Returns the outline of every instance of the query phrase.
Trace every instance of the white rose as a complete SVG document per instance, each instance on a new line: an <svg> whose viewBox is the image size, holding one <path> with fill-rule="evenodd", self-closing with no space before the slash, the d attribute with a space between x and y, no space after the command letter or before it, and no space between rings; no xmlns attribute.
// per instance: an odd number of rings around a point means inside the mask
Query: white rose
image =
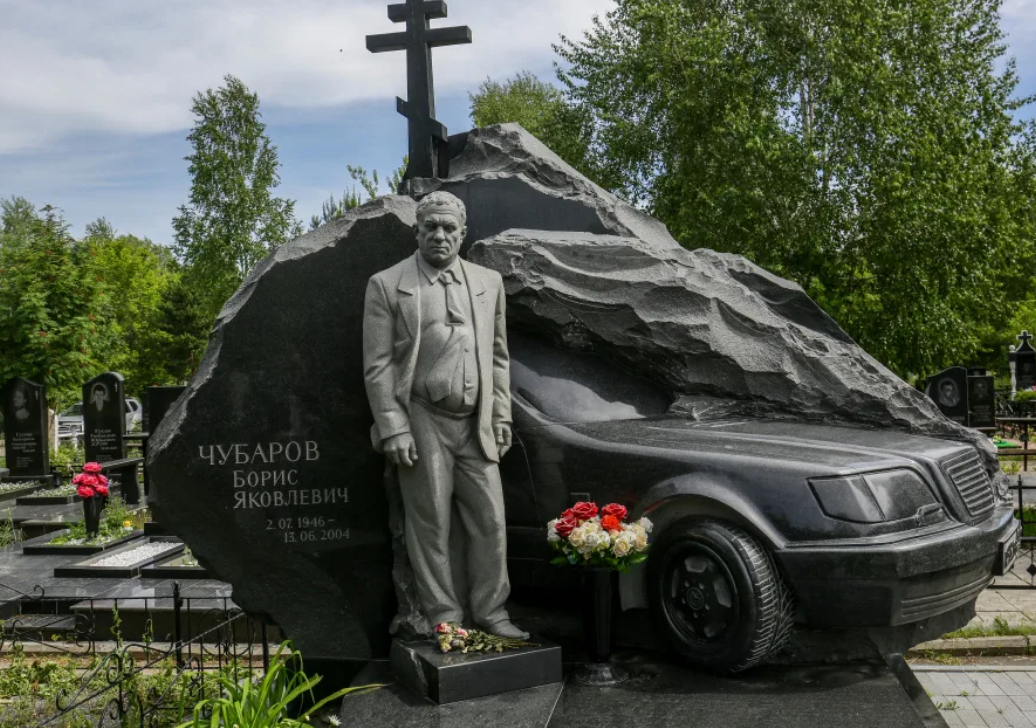
<svg viewBox="0 0 1036 728"><path fill-rule="evenodd" d="M648 547L648 535L642 530L636 534L634 544L635 549L639 552L643 552Z"/></svg>
<svg viewBox="0 0 1036 728"><path fill-rule="evenodd" d="M596 533L602 531L599 521L595 519L586 521L582 526L589 533Z"/></svg>
<svg viewBox="0 0 1036 728"><path fill-rule="evenodd" d="M570 534L568 538L570 544L574 547L578 549L584 544L586 537L586 531L581 526L574 529Z"/></svg>
<svg viewBox="0 0 1036 728"><path fill-rule="evenodd" d="M597 536L599 544L603 549L607 549L611 544L612 540L608 532L603 529Z"/></svg>
<svg viewBox="0 0 1036 728"><path fill-rule="evenodd" d="M636 522L638 526L643 529L644 533L651 534L653 527L653 523L646 517L642 517Z"/></svg>
<svg viewBox="0 0 1036 728"><path fill-rule="evenodd" d="M598 548L601 542L600 534L595 532L589 532L585 538L585 545L588 551L592 551Z"/></svg>
<svg viewBox="0 0 1036 728"><path fill-rule="evenodd" d="M612 548L613 552L616 557L624 557L631 551L631 540L626 538L622 535L621 535L615 539Z"/></svg>
<svg viewBox="0 0 1036 728"><path fill-rule="evenodd" d="M556 528L556 524L558 523L558 519L554 519L548 523L548 532L547 539L548 543L556 543L560 541L560 537L557 533Z"/></svg>

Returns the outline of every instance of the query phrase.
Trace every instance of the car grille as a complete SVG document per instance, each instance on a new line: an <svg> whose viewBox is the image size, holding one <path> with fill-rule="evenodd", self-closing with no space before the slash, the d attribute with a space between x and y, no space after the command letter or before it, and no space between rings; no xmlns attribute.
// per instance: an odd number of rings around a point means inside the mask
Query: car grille
<svg viewBox="0 0 1036 728"><path fill-rule="evenodd" d="M943 465L951 481L959 493L970 515L977 519L990 513L994 507L994 496L990 476L983 465L977 452L971 451L956 455L944 461Z"/></svg>

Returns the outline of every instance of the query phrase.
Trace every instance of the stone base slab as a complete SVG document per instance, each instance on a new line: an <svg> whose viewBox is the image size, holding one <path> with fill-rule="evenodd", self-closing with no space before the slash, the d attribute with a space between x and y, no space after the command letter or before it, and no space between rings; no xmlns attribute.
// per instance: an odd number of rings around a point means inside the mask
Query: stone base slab
<svg viewBox="0 0 1036 728"><path fill-rule="evenodd" d="M553 643L533 638L537 646L495 653L442 653L432 640L406 642L394 640L391 648L390 663L392 671L401 684L416 695L427 698L438 704L446 704L537 687L561 682L563 678L561 648Z"/></svg>

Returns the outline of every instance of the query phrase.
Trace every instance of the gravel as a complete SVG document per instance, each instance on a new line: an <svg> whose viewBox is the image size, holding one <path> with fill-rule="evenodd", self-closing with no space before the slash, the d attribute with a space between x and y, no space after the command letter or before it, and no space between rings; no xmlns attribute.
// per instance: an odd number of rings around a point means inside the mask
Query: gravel
<svg viewBox="0 0 1036 728"><path fill-rule="evenodd" d="M103 567L111 567L128 566L177 548L179 544L161 543L154 543L144 545L122 552L109 555L91 563L90 566Z"/></svg>

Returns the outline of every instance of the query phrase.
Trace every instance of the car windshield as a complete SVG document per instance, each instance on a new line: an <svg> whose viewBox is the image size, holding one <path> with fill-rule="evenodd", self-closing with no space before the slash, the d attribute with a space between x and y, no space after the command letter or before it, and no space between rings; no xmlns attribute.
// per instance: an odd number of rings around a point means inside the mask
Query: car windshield
<svg viewBox="0 0 1036 728"><path fill-rule="evenodd" d="M663 390L650 382L627 373L593 356L576 354L562 350L527 335L509 334L512 391L551 419L563 422L593 422L638 419L665 414L673 399Z"/></svg>
<svg viewBox="0 0 1036 728"><path fill-rule="evenodd" d="M83 413L82 401L69 407L62 412L60 416L81 417Z"/></svg>

